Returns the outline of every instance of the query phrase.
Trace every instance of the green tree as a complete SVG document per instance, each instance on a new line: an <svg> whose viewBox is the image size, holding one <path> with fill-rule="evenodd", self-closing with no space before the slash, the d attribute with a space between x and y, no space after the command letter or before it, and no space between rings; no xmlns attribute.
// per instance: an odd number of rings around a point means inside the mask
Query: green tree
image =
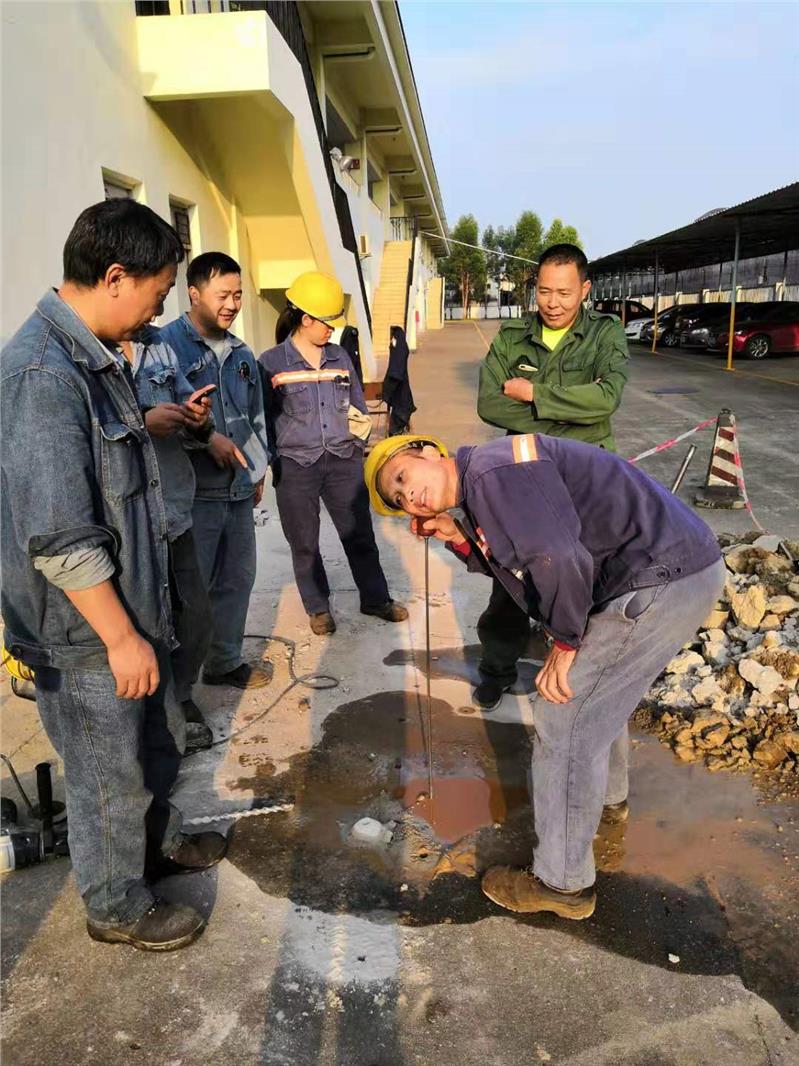
<svg viewBox="0 0 799 1066"><path fill-rule="evenodd" d="M507 273L514 286L516 302L525 309L529 308L531 290L535 274L535 265L542 248L542 236L543 226L540 218L535 212L528 210L521 213L513 230L512 248L506 249L522 259L508 259ZM525 262L521 260L530 260L534 262Z"/></svg>
<svg viewBox="0 0 799 1066"><path fill-rule="evenodd" d="M582 244L579 238L578 233L575 227L568 225L564 225L561 219L555 217L546 233L543 243L543 249L555 244L564 243L570 243L582 248Z"/></svg>
<svg viewBox="0 0 799 1066"><path fill-rule="evenodd" d="M473 215L465 215L460 217L450 235L454 241L465 242L462 244L450 243L450 252L444 263L444 277L459 289L464 313L464 317L468 317L470 303L474 297L483 301L486 281L486 265L484 253L477 248L468 247L465 245L479 245L479 226Z"/></svg>

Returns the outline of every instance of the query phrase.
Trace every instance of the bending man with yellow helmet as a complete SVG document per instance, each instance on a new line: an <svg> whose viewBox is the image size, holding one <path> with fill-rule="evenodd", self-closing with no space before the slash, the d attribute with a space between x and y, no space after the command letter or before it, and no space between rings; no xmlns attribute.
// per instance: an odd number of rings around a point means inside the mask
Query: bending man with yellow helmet
<svg viewBox="0 0 799 1066"><path fill-rule="evenodd" d="M593 838L602 814L611 746L657 675L706 618L723 587L724 568L714 536L704 522L665 488L613 453L566 438L527 434L460 448L452 459L440 442L416 436L395 437L379 443L368 458L365 473L374 508L384 515L413 515L411 530L426 529L466 561L469 568L496 578L521 609L540 620L555 642L535 680L539 695L534 698L533 791L536 838L531 871L498 866L485 873L482 890L495 902L515 912L551 912L570 919L588 918L595 908Z"/></svg>
<svg viewBox="0 0 799 1066"><path fill-rule="evenodd" d="M342 542L360 597L360 612L394 623L407 619L407 609L392 601L379 559L363 477L363 453L370 425L362 390L346 350L329 342L334 328L345 325L343 289L335 279L313 271L299 276L286 293L287 305L276 324L276 345L259 356L265 382L267 415L271 431L275 491L282 528L290 547L296 582L314 634L329 635L337 629L329 603L330 589L319 548L320 500L324 503Z"/></svg>

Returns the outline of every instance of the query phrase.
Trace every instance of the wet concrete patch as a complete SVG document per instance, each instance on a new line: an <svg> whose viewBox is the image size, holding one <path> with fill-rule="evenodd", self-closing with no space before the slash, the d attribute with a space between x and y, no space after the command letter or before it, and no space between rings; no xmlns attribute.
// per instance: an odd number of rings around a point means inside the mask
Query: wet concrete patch
<svg viewBox="0 0 799 1066"><path fill-rule="evenodd" d="M493 863L529 864L534 838L528 795L530 736L524 725L492 721L490 716L461 716L443 700L433 700L434 772L432 813L427 795L423 699L417 694L395 690L341 705L324 723L322 740L311 750L296 755L285 774L255 777L271 797L294 797L293 811L238 823L228 858L269 894L289 897L298 906L414 925L473 922L502 912L481 895L478 874ZM543 916L506 918L557 930L623 956L688 973L737 974L795 1024L799 953L793 932L797 909L796 853L799 848L795 806L763 807L745 778L717 779L701 767L680 765L652 738L644 736L634 742L630 822L603 832L597 843L599 903L594 918L578 924ZM384 848L357 846L349 839L350 827L364 815L393 824L394 839Z"/></svg>

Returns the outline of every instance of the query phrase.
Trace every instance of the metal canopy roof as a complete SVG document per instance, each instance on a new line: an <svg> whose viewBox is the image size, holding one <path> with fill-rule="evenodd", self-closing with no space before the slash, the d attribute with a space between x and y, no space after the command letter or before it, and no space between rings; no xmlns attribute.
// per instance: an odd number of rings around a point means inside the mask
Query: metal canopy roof
<svg viewBox="0 0 799 1066"><path fill-rule="evenodd" d="M747 259L799 248L799 181L713 214L691 224L592 261L588 266L592 276L609 273L654 268L657 255L659 271L666 273L728 261L733 258L736 226L740 225L740 259Z"/></svg>

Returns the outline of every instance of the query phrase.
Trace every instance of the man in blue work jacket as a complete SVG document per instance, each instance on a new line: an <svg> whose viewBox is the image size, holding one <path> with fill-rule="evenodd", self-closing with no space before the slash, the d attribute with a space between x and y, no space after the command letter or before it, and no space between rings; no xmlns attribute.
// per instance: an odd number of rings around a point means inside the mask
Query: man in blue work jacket
<svg viewBox="0 0 799 1066"><path fill-rule="evenodd" d="M213 615L213 634L203 670L203 683L247 689L262 687L272 679L271 663L252 665L244 661L242 647L249 602L256 572L256 548L253 508L260 503L268 460L268 451L263 392L255 358L250 348L229 330L241 310L242 294L241 268L235 260L221 252L207 252L193 259L186 270L191 310L162 329L162 336L177 354L184 375L194 390L211 384L215 388L209 394L216 429L206 448L192 453L196 479L196 493L193 511L193 535L200 569L208 589Z"/></svg>
<svg viewBox="0 0 799 1066"><path fill-rule="evenodd" d="M412 514L412 531L433 535L465 559L469 569L492 575L527 614L539 620L555 642L536 678L532 775L536 840L531 871L498 866L485 872L483 891L499 905L521 913L547 911L572 920L591 916L596 903L592 842L602 814L611 746L655 678L684 643L692 638L722 592L725 570L714 536L702 520L662 486L618 456L582 442L536 434L526 434L460 448L452 459L438 441L410 435L379 442L367 461L365 473L373 505L381 514Z"/></svg>
<svg viewBox="0 0 799 1066"><path fill-rule="evenodd" d="M183 749L184 726L172 684L170 653L175 647L168 561L168 522L157 459L135 392L130 364L120 348L161 312L184 252L176 232L147 207L128 199L114 199L88 207L78 218L64 245L64 279L58 291L49 290L4 350L0 362L3 442L0 511L2 535L2 614L9 653L34 669L37 707L47 734L63 760L70 852L75 878L87 910L87 931L94 940L165 952L192 943L206 923L193 908L156 898L149 884L165 875L207 868L224 858L226 841L219 833L181 834L179 813L167 802Z"/></svg>

